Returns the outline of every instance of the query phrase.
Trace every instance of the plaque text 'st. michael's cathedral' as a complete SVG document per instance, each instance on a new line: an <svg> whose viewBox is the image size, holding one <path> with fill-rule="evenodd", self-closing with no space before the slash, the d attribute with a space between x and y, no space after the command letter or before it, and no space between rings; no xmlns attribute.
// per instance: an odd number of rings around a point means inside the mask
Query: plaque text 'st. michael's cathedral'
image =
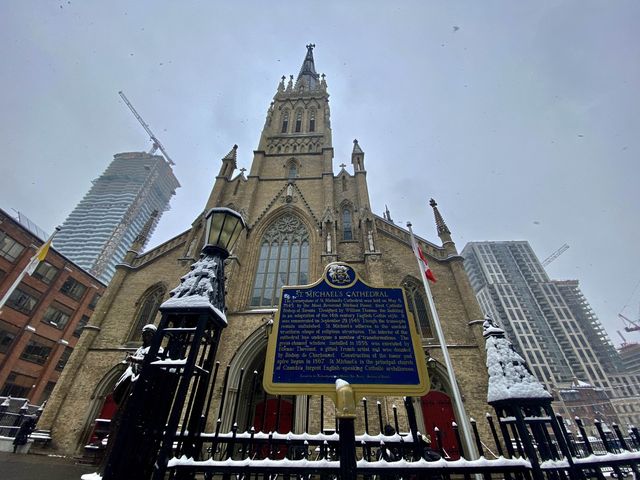
<svg viewBox="0 0 640 480"><path fill-rule="evenodd" d="M198 256L204 240L204 212L215 206L229 207L241 213L249 226L245 237L240 239L226 266L228 327L223 332L217 358L223 367L230 364L229 385L236 385L242 371L263 373L269 324L283 285L305 285L318 279L329 261L347 261L371 286L402 286L407 296L409 307L421 328L431 382L431 393L415 401L420 429L427 432L435 424L449 424L454 416L449 395L450 389L432 323L407 229L394 224L388 212L382 218L371 212L364 150L355 139L350 161L338 158L339 170L335 173L327 82L315 70L313 45L309 45L298 77L282 78L267 112L265 124L248 175L236 165L237 146L224 157L207 203L192 213L195 219L190 229L147 252L138 251L146 240L141 236L125 257L81 337L40 420L39 428L51 429L53 447L64 454L81 454L86 445L98 442L100 425L113 414L112 390L124 367L123 356L139 346L141 326L159 321L158 308ZM432 288L467 412L476 418L484 414L487 383L480 311L449 230L434 204L439 245L417 238L438 281ZM316 412L320 402L312 396L283 397L278 431L319 431L319 415L305 416L307 401ZM230 389L224 401L233 402L240 395L238 419L242 419L240 430L250 427L275 400L262 394L248 395L253 386L251 374L238 389ZM331 402L325 402L324 429L334 427ZM392 420L392 400L381 399L385 416ZM222 418L222 428L228 428L231 418Z"/></svg>

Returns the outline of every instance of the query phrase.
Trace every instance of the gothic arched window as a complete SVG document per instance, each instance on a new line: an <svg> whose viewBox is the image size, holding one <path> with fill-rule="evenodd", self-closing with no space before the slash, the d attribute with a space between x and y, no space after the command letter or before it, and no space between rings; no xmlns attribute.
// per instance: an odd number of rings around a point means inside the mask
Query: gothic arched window
<svg viewBox="0 0 640 480"><path fill-rule="evenodd" d="M402 284L407 298L408 307L421 331L424 338L432 338L434 337L429 314L428 315L427 302L423 289L417 280L408 277Z"/></svg>
<svg viewBox="0 0 640 480"><path fill-rule="evenodd" d="M256 275L251 300L251 306L275 306L279 300L280 290L283 285L303 285L308 283L309 267L309 234L303 223L295 216L288 214L279 218L265 233L261 244Z"/></svg>
<svg viewBox="0 0 640 480"><path fill-rule="evenodd" d="M310 110L309 119L309 132L315 132L316 112L315 108Z"/></svg>
<svg viewBox="0 0 640 480"><path fill-rule="evenodd" d="M353 240L352 223L352 215L350 209L345 207L342 212L343 240Z"/></svg>
<svg viewBox="0 0 640 480"><path fill-rule="evenodd" d="M287 133L288 131L289 115L289 111L285 110L282 115L282 124L281 133Z"/></svg>
<svg viewBox="0 0 640 480"><path fill-rule="evenodd" d="M157 284L148 289L140 298L137 303L137 308L131 332L130 331L129 341L139 341L141 338L141 330L143 326L149 323L153 323L157 314L166 292L166 288L162 284Z"/></svg>
<svg viewBox="0 0 640 480"><path fill-rule="evenodd" d="M302 132L301 131L302 121L302 110L298 109L296 113L295 132L298 133Z"/></svg>

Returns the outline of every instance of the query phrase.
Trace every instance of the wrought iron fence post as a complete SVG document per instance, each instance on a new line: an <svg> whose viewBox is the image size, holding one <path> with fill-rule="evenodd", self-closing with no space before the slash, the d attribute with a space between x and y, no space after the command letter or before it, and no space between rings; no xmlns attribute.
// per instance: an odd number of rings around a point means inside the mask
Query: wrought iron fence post
<svg viewBox="0 0 640 480"><path fill-rule="evenodd" d="M226 327L224 261L246 225L240 214L226 208L212 208L206 215L205 243L200 258L192 265L189 273L182 277L180 285L172 291L172 297L160 306L162 316L159 327L150 344L143 361L141 372L122 414L121 428L116 432L114 446L108 458L103 476L104 480L121 480L125 478L164 479L170 455L185 456L198 461L200 454L202 430L206 424L207 412L204 405L210 405L213 390L210 386L221 331ZM189 479L195 477L192 470L177 472L174 477ZM183 427L181 433L176 432L180 423ZM174 451L176 440L178 448Z"/></svg>
<svg viewBox="0 0 640 480"><path fill-rule="evenodd" d="M422 456L422 450L419 439L418 434L417 420L413 403L412 397L404 397L404 402L409 426L412 437L413 443L413 460L419 460Z"/></svg>
<svg viewBox="0 0 640 480"><path fill-rule="evenodd" d="M544 480L544 474L540 466L540 463L536 452L533 446L530 436L521 408L515 407L513 412L515 417L515 426L518 432L525 452L532 467L532 475L535 480Z"/></svg>
<svg viewBox="0 0 640 480"><path fill-rule="evenodd" d="M575 464L572 451L568 442L568 439L566 435L566 431L563 429L562 418L555 415L551 405L546 405L544 409L546 413L550 418L550 423L560 450L562 454L566 459L569 466L569 475L572 480L580 480L584 478L583 471L575 467Z"/></svg>
<svg viewBox="0 0 640 480"><path fill-rule="evenodd" d="M607 452L611 453L615 453L604 432L602 425L600 421L596 419L594 422L594 424L600 436L604 446ZM614 465L613 469L618 479L623 478L621 470L618 466Z"/></svg>

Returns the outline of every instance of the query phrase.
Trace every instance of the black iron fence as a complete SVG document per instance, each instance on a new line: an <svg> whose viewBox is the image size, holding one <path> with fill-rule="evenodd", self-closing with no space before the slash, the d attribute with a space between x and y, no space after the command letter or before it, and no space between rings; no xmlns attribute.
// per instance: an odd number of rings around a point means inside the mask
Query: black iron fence
<svg viewBox="0 0 640 480"><path fill-rule="evenodd" d="M363 398L357 411L356 433L341 430L341 423L327 412L331 403L322 397L306 397L305 427L303 433L291 433L291 423L282 420L290 415L293 398L271 397L252 388L248 397L241 398L242 374L237 385L230 386L225 374L216 423L212 432L195 435L183 429L176 432L173 454L167 465L169 478L191 478L198 473L208 479L222 475L224 479L234 474L238 479L263 478L307 478L318 476L323 479L343 478L392 479L448 478L458 475L468 478L472 475L482 475L484 479L501 478L518 480L531 479L571 480L595 477L602 480L607 476L621 477L637 475L640 458L640 436L636 427L623 431L614 424L608 432L597 421L593 428L598 436L588 435L584 424L577 418L570 429L560 416L543 414L514 417L487 414L483 427L472 419L473 440L481 458L471 459L455 423L435 428L429 437L418 430L413 400L408 398L387 417L379 402L372 404ZM195 445L199 446L195 456L182 455L184 444ZM443 431L453 432L455 448L449 448L443 437ZM490 432L488 438L481 438L481 431ZM451 455L452 449L459 453L459 459ZM235 398L229 398L232 386ZM252 408L261 403L262 409ZM232 426L225 430L223 423Z"/></svg>
<svg viewBox="0 0 640 480"><path fill-rule="evenodd" d="M28 420L33 420L38 417L42 411L42 406L30 404L27 399L22 398L0 397L0 436L13 438L17 435L22 425Z"/></svg>

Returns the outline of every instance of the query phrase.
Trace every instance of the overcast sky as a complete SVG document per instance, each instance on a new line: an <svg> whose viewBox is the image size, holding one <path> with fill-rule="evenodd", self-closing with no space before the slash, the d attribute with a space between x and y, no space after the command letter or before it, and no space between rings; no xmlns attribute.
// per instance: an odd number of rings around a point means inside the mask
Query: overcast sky
<svg viewBox="0 0 640 480"><path fill-rule="evenodd" d="M541 261L566 242L571 247L547 268L552 279L579 279L584 293L617 345L623 325L617 313L638 319L640 248L638 162L640 155L640 1L607 1L328 1L296 2L68 1L7 1L0 3L0 145L3 151L0 207L19 210L48 231L61 224L118 152L149 150L149 138L116 93L122 89L176 161L175 173L182 185L152 239L151 247L187 229L207 199L222 158L237 142L239 167L249 168L270 102L282 74L298 74L307 42L315 43L316 69L327 74L335 151L334 172L343 161L348 166L354 137L364 150L372 207L380 216L386 203L396 224L412 220L416 234L438 243L428 198L435 197L460 251L469 240L529 240ZM640 332L625 334L628 340L640 341Z"/></svg>

